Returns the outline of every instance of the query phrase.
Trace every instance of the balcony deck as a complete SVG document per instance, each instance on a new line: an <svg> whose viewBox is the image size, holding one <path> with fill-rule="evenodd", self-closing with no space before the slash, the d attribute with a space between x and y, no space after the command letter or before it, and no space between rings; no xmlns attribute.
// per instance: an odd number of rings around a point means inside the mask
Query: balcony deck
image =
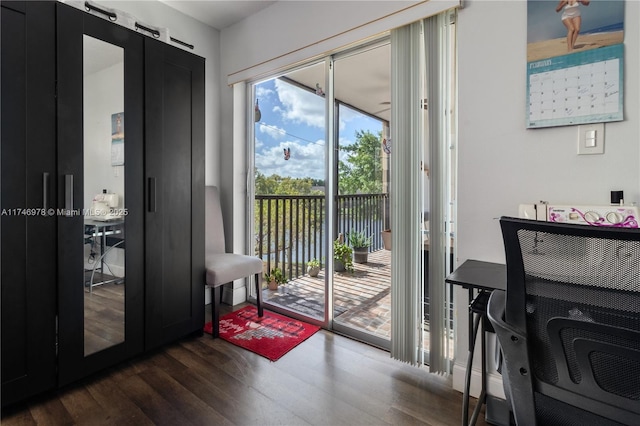
<svg viewBox="0 0 640 426"><path fill-rule="evenodd" d="M334 299L335 321L339 323L358 328L388 339L390 335L391 306L390 295L391 271L391 252L386 250L379 250L369 254L367 263L362 264L354 263L354 272L337 272L334 276ZM289 281L285 286L281 286L278 291L263 290L264 300L270 303L296 310L318 318L323 317L324 301L325 271L324 267L316 278L305 275Z"/></svg>

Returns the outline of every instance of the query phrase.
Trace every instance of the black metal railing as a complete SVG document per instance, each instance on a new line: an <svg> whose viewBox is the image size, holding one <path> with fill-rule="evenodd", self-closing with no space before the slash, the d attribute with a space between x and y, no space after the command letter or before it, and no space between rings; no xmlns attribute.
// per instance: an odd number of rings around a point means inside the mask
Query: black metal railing
<svg viewBox="0 0 640 426"><path fill-rule="evenodd" d="M306 273L306 265L309 260L316 259L323 263L327 255L327 250L325 238L327 221L325 212L326 202L324 195L255 195L255 254L265 260L268 272L274 268L280 268L289 280L298 277ZM381 233L388 223L388 194L358 194L336 196L335 227L331 232L333 240L341 233L345 235L355 230L360 231L371 237L372 244L368 250L375 251L383 247Z"/></svg>

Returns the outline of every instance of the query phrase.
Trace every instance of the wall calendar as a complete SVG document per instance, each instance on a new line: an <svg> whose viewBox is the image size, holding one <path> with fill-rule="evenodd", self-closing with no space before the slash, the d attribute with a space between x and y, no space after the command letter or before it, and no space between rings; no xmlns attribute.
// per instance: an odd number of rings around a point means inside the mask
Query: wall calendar
<svg viewBox="0 0 640 426"><path fill-rule="evenodd" d="M624 22L625 1L621 0L593 1L589 0L563 0L555 1L527 0L527 61L526 128L535 128L619 121L623 120Z"/></svg>
<svg viewBox="0 0 640 426"><path fill-rule="evenodd" d="M535 128L578 124L606 122L623 120L623 43L596 49L528 62L527 71L527 128Z"/></svg>

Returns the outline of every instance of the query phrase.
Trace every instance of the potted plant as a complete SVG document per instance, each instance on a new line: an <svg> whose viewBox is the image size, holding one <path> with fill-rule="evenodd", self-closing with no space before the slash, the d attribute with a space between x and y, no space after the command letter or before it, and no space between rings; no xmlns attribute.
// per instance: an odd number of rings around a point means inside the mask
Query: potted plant
<svg viewBox="0 0 640 426"><path fill-rule="evenodd" d="M391 250L391 229L386 229L382 231L381 230L381 234L383 242L383 246L385 250Z"/></svg>
<svg viewBox="0 0 640 426"><path fill-rule="evenodd" d="M314 258L307 262L307 272L309 276L313 277L317 277L321 268L320 266L320 262L318 259Z"/></svg>
<svg viewBox="0 0 640 426"><path fill-rule="evenodd" d="M348 240L350 245L353 249L353 254L354 262L359 263L367 263L368 259L369 246L371 245L371 237L366 235L364 232L355 230L349 233L348 236Z"/></svg>
<svg viewBox="0 0 640 426"><path fill-rule="evenodd" d="M344 243L342 235L341 235L333 242L334 256L334 267L335 271L340 272L345 270L349 271L353 271L353 267L352 258L353 251L351 247Z"/></svg>
<svg viewBox="0 0 640 426"><path fill-rule="evenodd" d="M267 281L269 290L276 290L280 284L286 284L287 280L284 274L280 268L272 268L270 273L265 275L265 280Z"/></svg>

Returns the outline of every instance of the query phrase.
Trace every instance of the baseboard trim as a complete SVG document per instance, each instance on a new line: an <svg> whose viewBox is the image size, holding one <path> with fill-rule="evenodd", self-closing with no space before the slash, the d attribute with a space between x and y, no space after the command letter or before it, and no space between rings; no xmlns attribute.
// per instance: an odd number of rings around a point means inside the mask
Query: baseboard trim
<svg viewBox="0 0 640 426"><path fill-rule="evenodd" d="M503 399L505 398L502 377L498 372L492 372L487 375L487 394ZM453 379L452 383L454 389L460 392L464 392L466 372L466 366L454 364L453 371ZM472 371L471 378L470 395L476 399L480 394L481 388L481 379L482 375L480 369L473 368Z"/></svg>

